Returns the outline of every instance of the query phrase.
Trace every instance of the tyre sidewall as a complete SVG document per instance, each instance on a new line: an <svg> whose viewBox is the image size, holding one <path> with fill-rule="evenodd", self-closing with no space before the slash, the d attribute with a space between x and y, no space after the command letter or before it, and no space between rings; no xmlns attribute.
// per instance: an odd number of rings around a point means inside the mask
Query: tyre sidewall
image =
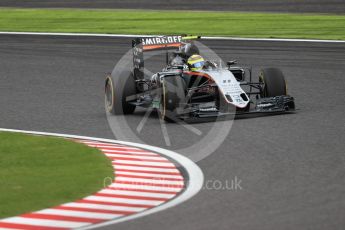
<svg viewBox="0 0 345 230"><path fill-rule="evenodd" d="M108 112L110 112L115 115L124 114L130 114L134 112L135 108L135 106L128 103L126 100L127 97L136 94L136 90L135 81L132 72L128 71L124 71L126 72L121 73L118 77L113 74L107 74L106 79L106 83L105 87L107 87L107 84L110 84L112 89L112 103L108 106L106 102L106 108Z"/></svg>
<svg viewBox="0 0 345 230"><path fill-rule="evenodd" d="M186 97L185 92L186 84L185 84L183 79L179 76L171 76L163 78L162 83L162 88L161 93L162 91L161 104L160 109L161 117L165 120L170 122L176 118L179 113L180 105L180 103L184 103Z"/></svg>
<svg viewBox="0 0 345 230"><path fill-rule="evenodd" d="M265 84L262 93L261 97L271 97L285 95L287 94L286 89L286 85L285 78L281 70L276 68L266 68L261 70L259 77L259 81Z"/></svg>

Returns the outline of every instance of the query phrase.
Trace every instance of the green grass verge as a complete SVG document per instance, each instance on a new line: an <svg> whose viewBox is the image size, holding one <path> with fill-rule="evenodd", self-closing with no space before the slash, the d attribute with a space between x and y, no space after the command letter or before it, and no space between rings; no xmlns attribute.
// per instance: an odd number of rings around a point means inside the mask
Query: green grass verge
<svg viewBox="0 0 345 230"><path fill-rule="evenodd" d="M321 39L345 39L345 15L291 14L261 13L221 12L177 11L151 11L129 10L89 10L67 9L16 9L2 8L0 11L0 31L7 31L61 32L104 33L137 34L182 34L205 35L218 35L242 37L277 38L298 38Z"/></svg>
<svg viewBox="0 0 345 230"><path fill-rule="evenodd" d="M0 218L16 215L53 206L85 197L90 194L100 190L103 186L103 179L107 177L113 178L113 169L109 160L97 149L65 139L52 137L34 136L14 133L0 132Z"/></svg>

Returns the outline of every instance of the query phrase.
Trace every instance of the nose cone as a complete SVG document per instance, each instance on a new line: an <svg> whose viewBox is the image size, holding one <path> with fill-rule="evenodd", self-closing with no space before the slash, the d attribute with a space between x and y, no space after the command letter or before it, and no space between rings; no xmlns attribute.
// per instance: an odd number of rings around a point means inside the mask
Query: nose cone
<svg viewBox="0 0 345 230"><path fill-rule="evenodd" d="M249 102L249 98L243 90L240 85L240 84L229 70L225 69L220 69L216 70L212 70L204 72L206 73L214 80L218 87L220 92L223 96L226 102L240 108L243 108L247 106Z"/></svg>

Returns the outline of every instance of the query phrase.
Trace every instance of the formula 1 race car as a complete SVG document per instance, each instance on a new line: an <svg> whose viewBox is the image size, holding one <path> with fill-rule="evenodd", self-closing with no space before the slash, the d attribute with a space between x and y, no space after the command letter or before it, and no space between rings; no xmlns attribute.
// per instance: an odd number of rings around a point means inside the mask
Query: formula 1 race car
<svg viewBox="0 0 345 230"><path fill-rule="evenodd" d="M179 119L215 117L230 114L242 115L247 114L285 113L295 110L294 98L287 94L286 82L283 74L278 68L266 68L261 70L257 81L252 81L252 73L251 68L239 67L235 65L237 61L227 61L225 68L211 60L207 60L201 70L191 71L186 60L193 55L201 53L193 40L201 38L196 36L161 36L159 37L136 38L132 41L133 55L133 68L121 71L115 71L111 74L107 74L105 82L105 101L107 111L113 114L132 114L137 106L158 110L161 118L167 121L178 121ZM162 71L149 75L144 72L144 53L156 50L166 50L166 65Z"/></svg>

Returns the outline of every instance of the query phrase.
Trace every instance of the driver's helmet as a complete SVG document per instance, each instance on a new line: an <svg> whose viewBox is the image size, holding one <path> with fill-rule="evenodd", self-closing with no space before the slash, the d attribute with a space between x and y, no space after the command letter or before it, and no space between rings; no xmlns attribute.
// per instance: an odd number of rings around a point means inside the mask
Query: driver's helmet
<svg viewBox="0 0 345 230"><path fill-rule="evenodd" d="M198 71L202 69L204 65L205 62L203 57L199 55L193 55L188 58L187 63L191 71Z"/></svg>

